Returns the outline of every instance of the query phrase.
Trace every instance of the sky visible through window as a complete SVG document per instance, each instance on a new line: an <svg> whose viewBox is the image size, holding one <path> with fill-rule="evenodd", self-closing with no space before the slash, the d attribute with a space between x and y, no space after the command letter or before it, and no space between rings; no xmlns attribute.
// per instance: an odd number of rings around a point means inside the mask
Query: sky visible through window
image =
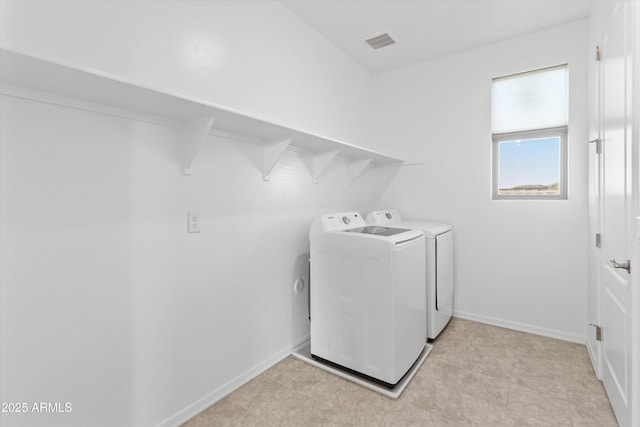
<svg viewBox="0 0 640 427"><path fill-rule="evenodd" d="M547 138L506 141L499 143L499 176L498 189L503 190L512 189L522 186L550 186L549 190L557 192L557 184L559 180L560 138L556 137Z"/></svg>

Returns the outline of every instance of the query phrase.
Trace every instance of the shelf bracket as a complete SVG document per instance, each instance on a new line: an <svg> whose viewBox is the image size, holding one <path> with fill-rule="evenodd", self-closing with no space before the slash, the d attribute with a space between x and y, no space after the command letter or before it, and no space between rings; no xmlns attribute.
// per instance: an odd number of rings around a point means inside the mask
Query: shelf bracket
<svg viewBox="0 0 640 427"><path fill-rule="evenodd" d="M312 174L313 182L317 183L319 177L337 155L339 150L330 150L332 151L323 152L314 154L312 158Z"/></svg>
<svg viewBox="0 0 640 427"><path fill-rule="evenodd" d="M373 158L371 157L365 157L367 158L358 159L351 162L347 164L347 169L350 182L352 186L355 181L362 173L371 162Z"/></svg>
<svg viewBox="0 0 640 427"><path fill-rule="evenodd" d="M293 136L286 136L288 137L277 138L269 140L265 145L263 151L263 180L267 181L269 180L269 176L273 168L284 152L289 146L293 140Z"/></svg>
<svg viewBox="0 0 640 427"><path fill-rule="evenodd" d="M215 121L215 116L211 115L186 122L182 130L182 134L181 136L184 142L185 152L184 175L191 175L192 171L192 166L202 144L209 133Z"/></svg>

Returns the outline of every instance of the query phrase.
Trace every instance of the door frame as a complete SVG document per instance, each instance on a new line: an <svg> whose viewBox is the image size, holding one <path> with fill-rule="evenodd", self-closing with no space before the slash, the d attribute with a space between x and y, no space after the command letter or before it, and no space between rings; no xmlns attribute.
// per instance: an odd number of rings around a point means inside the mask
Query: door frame
<svg viewBox="0 0 640 427"><path fill-rule="evenodd" d="M632 326L632 425L640 425L640 287L640 23L640 5L636 2L631 2L632 40L634 41L632 63L632 141L632 209L634 218L630 218L634 228L635 246L635 256L631 256L633 265L631 276Z"/></svg>
<svg viewBox="0 0 640 427"><path fill-rule="evenodd" d="M632 372L631 417L632 425L640 425L640 132L640 4L634 1L629 2L631 19L630 23L631 39L635 45L631 48L632 56L631 82L632 88L631 100L632 122L631 155L632 169L631 175L632 197L632 206L629 221L635 242L631 247L630 257L632 265L630 281L631 290L632 316L631 368Z"/></svg>

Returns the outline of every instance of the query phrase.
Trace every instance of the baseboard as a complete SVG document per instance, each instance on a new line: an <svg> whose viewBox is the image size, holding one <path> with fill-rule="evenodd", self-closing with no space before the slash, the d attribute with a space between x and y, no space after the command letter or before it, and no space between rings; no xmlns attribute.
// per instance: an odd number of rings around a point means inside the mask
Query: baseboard
<svg viewBox="0 0 640 427"><path fill-rule="evenodd" d="M543 328L537 326L501 319L454 310L454 316L464 319L492 325L520 331L557 339L585 345L586 337L578 334L573 334L558 330Z"/></svg>
<svg viewBox="0 0 640 427"><path fill-rule="evenodd" d="M309 340L311 336L307 335L292 344L280 350L265 360L252 367L246 371L187 407L156 425L156 427L176 427L181 425L209 407L276 364L290 355L292 350Z"/></svg>

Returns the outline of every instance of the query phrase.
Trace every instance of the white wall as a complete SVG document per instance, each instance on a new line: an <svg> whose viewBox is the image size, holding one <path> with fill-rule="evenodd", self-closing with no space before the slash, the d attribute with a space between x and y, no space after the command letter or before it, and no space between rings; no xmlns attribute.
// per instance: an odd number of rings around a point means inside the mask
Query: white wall
<svg viewBox="0 0 640 427"><path fill-rule="evenodd" d="M176 143L174 129L3 96L1 108L2 191L1 196L1 352L2 368L0 390L3 401L72 402L73 412L65 415L2 415L3 423L14 426L154 425L181 412L204 397L210 403L274 362L308 334L307 294L293 294L294 280L308 277L308 225L317 214L348 208L367 212L390 177L381 169L370 171L349 187L344 164L335 161L317 185L313 183L302 156L288 151L267 182L262 181L258 145L211 137L204 144L193 177L180 175L182 147ZM190 209L201 212L202 233L186 234L186 214Z"/></svg>
<svg viewBox="0 0 640 427"><path fill-rule="evenodd" d="M456 284L455 313L459 316L581 342L585 340L586 327L587 243L587 92L588 24L585 20L379 75L374 80L373 140L375 148L423 162L427 165L402 168L379 201L378 208L398 208L405 217L421 217L453 223L455 231L456 257ZM569 164L569 199L565 201L491 201L491 78L563 63L568 63L570 71Z"/></svg>
<svg viewBox="0 0 640 427"><path fill-rule="evenodd" d="M112 1L108 0L76 1L3 1L0 5L0 42L2 46L45 56L110 73L148 87L208 101L278 124L365 146L368 138L365 121L368 117L370 77L362 68L277 1L198 1L180 0L158 1Z"/></svg>
<svg viewBox="0 0 640 427"><path fill-rule="evenodd" d="M262 182L259 145L210 136L201 149L193 176L182 176L182 146L176 142L176 129L111 116L4 96L1 105L0 248L1 401L72 403L71 414L2 414L2 426L134 426L176 425L274 362L308 334L306 294L293 294L294 279L307 276L308 226L315 216L332 210L370 210L391 176L383 168L364 175L349 188L344 164L336 160L316 185L312 183L304 155L287 151L268 182ZM370 77L277 2L79 2L1 2L0 38L3 46L95 68L161 89L204 99L300 129L354 142L363 138ZM201 212L202 233L186 234L186 215L189 210ZM196 58L186 57L189 41L196 37ZM205 56L213 49L212 64Z"/></svg>

